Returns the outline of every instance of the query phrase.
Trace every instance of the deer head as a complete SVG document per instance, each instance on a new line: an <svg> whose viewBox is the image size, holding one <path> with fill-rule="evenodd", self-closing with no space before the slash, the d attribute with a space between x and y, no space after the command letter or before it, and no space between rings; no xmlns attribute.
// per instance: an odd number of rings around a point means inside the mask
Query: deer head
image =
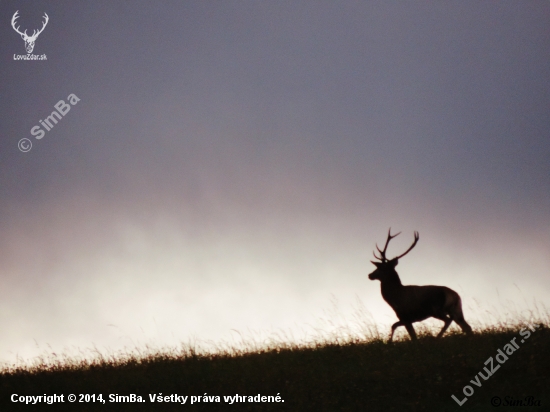
<svg viewBox="0 0 550 412"><path fill-rule="evenodd" d="M380 261L370 261L378 268L368 276L370 280L378 280L382 281L389 280L400 280L395 269L398 263L398 259L402 258L414 248L419 239L419 235L417 231L414 232L414 241L410 247L405 252L398 256L391 259L387 259L386 252L389 242L401 233L401 232L391 236L391 227L389 230L387 239L383 251L376 245L379 255L378 257L374 251L373 253L375 258Z"/></svg>
<svg viewBox="0 0 550 412"><path fill-rule="evenodd" d="M31 36L26 35L26 30L22 33L19 29L19 25L17 28L15 25L18 18L18 10L17 12L13 15L11 23L14 30L21 35L22 38L25 42L25 47L28 54L32 53L34 48L36 39L46 26L49 20L48 14L44 13L45 20L41 29L39 30L34 30Z"/></svg>

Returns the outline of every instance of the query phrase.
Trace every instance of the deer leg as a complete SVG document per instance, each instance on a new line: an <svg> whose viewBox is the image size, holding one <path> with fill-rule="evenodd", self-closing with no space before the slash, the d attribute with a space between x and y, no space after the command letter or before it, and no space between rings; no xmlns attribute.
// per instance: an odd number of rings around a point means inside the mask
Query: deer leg
<svg viewBox="0 0 550 412"><path fill-rule="evenodd" d="M469 334L473 334L472 328L470 326L463 318L460 320L456 319L455 321L461 328L464 333Z"/></svg>
<svg viewBox="0 0 550 412"><path fill-rule="evenodd" d="M413 323L405 323L404 325L406 328L411 338L411 340L416 340L417 338L414 328L412 324Z"/></svg>
<svg viewBox="0 0 550 412"><path fill-rule="evenodd" d="M391 343L393 338L394 333L396 328L400 326L404 326L404 323L400 322L402 321L397 321L399 322L394 323L391 328L391 333L389 341L389 343Z"/></svg>
<svg viewBox="0 0 550 412"><path fill-rule="evenodd" d="M444 321L445 323L442 329L437 336L437 338L440 338L445 332L448 328L452 322L452 320L448 317L444 317L446 318L439 318L439 319Z"/></svg>
<svg viewBox="0 0 550 412"><path fill-rule="evenodd" d="M453 321L459 325L464 333L469 334L473 334L472 328L470 326L465 320L463 315L461 302L459 297L458 301L451 314L450 314Z"/></svg>
<svg viewBox="0 0 550 412"><path fill-rule="evenodd" d="M453 319L461 328L464 333L469 334L473 334L472 329L469 324L465 321L462 311L461 307L459 307L455 310L455 314L451 314L452 321Z"/></svg>
<svg viewBox="0 0 550 412"><path fill-rule="evenodd" d="M438 333L437 338L440 338L445 332L448 328L452 322L453 320L452 316L450 316L446 313L442 311L441 311L431 316L437 319L444 321L444 325L441 331Z"/></svg>

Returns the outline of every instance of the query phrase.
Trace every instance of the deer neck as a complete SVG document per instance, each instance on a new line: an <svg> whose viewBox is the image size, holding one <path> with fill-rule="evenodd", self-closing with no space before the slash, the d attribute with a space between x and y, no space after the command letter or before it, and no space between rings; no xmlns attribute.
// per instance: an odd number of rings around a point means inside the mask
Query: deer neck
<svg viewBox="0 0 550 412"><path fill-rule="evenodd" d="M400 292L403 286L397 273L387 276L381 283L381 292L383 297L387 302L391 301L394 296Z"/></svg>

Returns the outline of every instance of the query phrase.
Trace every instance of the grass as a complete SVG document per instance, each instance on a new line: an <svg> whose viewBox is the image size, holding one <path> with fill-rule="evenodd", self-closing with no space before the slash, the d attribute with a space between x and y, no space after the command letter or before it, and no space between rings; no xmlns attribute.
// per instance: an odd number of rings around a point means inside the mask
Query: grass
<svg viewBox="0 0 550 412"><path fill-rule="evenodd" d="M107 356L97 353L95 358L41 357L33 365L5 366L0 372L0 411L24 410L86 411L105 410L288 411L495 411L490 399L498 395L503 402L519 401L531 396L542 404L537 410L550 410L550 323L546 317L536 319L509 321L477 328L474 336L466 336L454 330L441 339L432 338L433 330L427 326L416 327L420 338L416 342L403 337L392 344L387 344L375 327L369 327L367 336L360 338L336 331L332 335L306 343L292 344L281 342L253 343L247 348L233 346L221 347L214 351L201 351L188 344L178 349L152 350ZM483 368L488 358L493 356L515 337L519 347L488 380L480 380L482 387L470 383ZM30 405L9 402L13 393L23 395L64 394L65 403ZM224 401L224 396L249 395L280 396L285 402L237 402L230 404ZM166 395L174 394L190 396L185 403L150 403L149 394ZM71 403L67 401L67 394L101 394L105 402ZM109 394L143 396L144 403L109 403ZM461 408L451 397L464 398L463 387L469 384L475 391ZM209 396L219 396L220 402L202 402L205 393ZM519 331L536 327L527 340ZM190 404L192 396L200 397L201 401Z"/></svg>

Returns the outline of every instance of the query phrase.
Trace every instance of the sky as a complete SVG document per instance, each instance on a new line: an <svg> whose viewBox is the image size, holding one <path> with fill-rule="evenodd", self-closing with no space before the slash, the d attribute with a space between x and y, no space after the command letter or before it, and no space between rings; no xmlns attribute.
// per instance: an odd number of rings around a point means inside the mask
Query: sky
<svg viewBox="0 0 550 412"><path fill-rule="evenodd" d="M401 254L412 242L415 229L421 241L396 267L404 284L444 284L461 294L466 319L474 325L489 312L499 320L512 308L548 303L550 292L550 1L266 1L31 1L0 1L0 361L27 360L44 353L95 349L108 353L151 345L164 346L196 341L217 343L274 334L295 340L341 322L353 324L358 307L364 309L385 334L397 317L381 297L379 281L369 281L373 249L385 241L388 228L403 233L389 245L388 256ZM31 53L47 60L24 60L26 44L10 23L17 10L16 28L30 35L48 20ZM42 123L58 106L64 109L48 131Z"/></svg>

